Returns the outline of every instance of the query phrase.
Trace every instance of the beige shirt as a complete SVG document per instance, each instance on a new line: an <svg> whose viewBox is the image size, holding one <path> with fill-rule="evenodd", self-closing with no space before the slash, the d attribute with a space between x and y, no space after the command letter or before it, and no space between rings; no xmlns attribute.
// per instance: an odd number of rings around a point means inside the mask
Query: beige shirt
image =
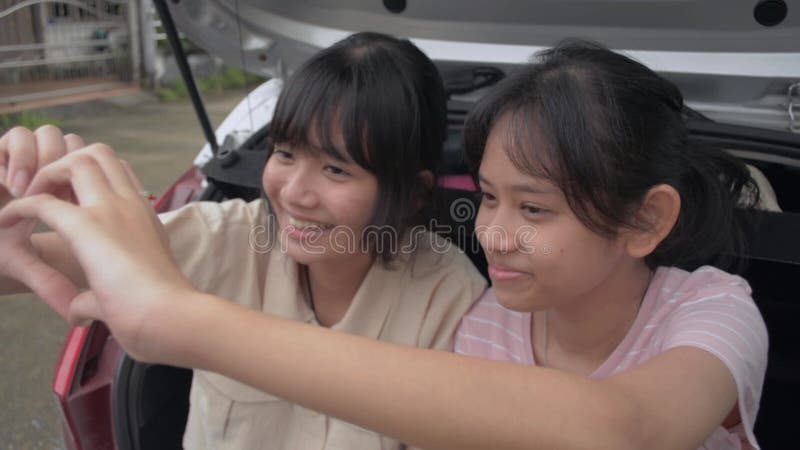
<svg viewBox="0 0 800 450"><path fill-rule="evenodd" d="M312 324L317 322L298 285L297 265L269 241L263 200L248 203L235 200L222 203L193 203L175 212L162 215L176 259L184 272L198 289L267 313ZM405 345L444 350L452 349L453 335L460 319L485 289L485 281L465 255L447 240L427 232L416 236L413 257L404 251L394 260L390 269L377 262L370 269L343 318L331 329ZM321 450L398 449L404 447L398 441L283 400L217 374L196 369L191 390L189 419L184 437L184 447L188 450L262 449Z"/></svg>

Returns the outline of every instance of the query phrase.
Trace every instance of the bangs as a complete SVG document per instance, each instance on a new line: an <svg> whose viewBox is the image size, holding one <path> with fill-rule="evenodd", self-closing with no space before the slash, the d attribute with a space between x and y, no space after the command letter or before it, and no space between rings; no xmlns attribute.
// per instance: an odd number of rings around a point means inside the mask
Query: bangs
<svg viewBox="0 0 800 450"><path fill-rule="evenodd" d="M420 123L422 119L413 86L408 80L397 80L401 68L388 51L378 49L333 53L324 58L312 60L291 77L278 102L271 126L271 134L275 142L284 142L314 152L319 151L341 161L351 160L379 177L398 175L407 176L402 169L409 167L417 171L420 163L419 151L422 134Z"/></svg>
<svg viewBox="0 0 800 450"><path fill-rule="evenodd" d="M495 95L489 95L483 102L479 102L469 115L465 124L464 133L465 156L471 172L477 184L477 175L489 135L493 131L501 133L504 152L517 170L530 176L546 180L562 188L562 178L561 159L558 153L558 147L549 136L548 132L551 127L544 120L537 102L528 102L519 99L513 89L503 90L503 84L510 84L508 79L503 81Z"/></svg>
<svg viewBox="0 0 800 450"><path fill-rule="evenodd" d="M548 180L557 186L561 186L558 165L559 158L554 149L556 148L542 131L542 126L547 126L541 122L541 115L538 108L521 108L516 109L501 113L501 117L508 114L508 119L505 123L505 130L497 130L503 133L504 149L512 164L520 171L533 177Z"/></svg>
<svg viewBox="0 0 800 450"><path fill-rule="evenodd" d="M369 170L369 160L363 145L364 134L355 119L357 106L348 91L355 88L348 82L346 73L332 74L308 69L304 74L300 74L287 86L284 94L278 104L271 125L271 132L274 142L283 142L295 147L302 148L312 153L322 153L339 161L353 161Z"/></svg>

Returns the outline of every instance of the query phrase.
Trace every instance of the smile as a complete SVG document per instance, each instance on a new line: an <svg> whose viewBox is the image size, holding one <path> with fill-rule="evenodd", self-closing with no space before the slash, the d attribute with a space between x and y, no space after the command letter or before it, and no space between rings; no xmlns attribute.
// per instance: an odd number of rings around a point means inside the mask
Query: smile
<svg viewBox="0 0 800 450"><path fill-rule="evenodd" d="M295 229L300 230L304 230L306 229L324 231L330 229L334 227L333 225L317 222L301 220L293 217L289 215L289 226Z"/></svg>

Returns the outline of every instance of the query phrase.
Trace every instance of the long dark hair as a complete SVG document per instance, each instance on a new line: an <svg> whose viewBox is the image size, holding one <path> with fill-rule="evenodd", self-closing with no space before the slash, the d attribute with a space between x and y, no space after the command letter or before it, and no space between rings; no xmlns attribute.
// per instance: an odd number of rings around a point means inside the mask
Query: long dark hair
<svg viewBox="0 0 800 450"><path fill-rule="evenodd" d="M640 63L591 42L570 39L538 54L534 60L504 80L473 109L465 126L465 144L468 158L477 169L490 130L501 115L510 114L506 147L510 158L517 168L529 174L550 179L562 190L570 207L582 223L597 234L612 239L622 227L643 228L648 226L636 220L636 212L649 189L658 184L672 185L682 197L678 221L669 234L645 260L651 268L663 265L680 267L690 271L706 263L725 269L736 269L745 245L743 221L734 211L736 207L752 207L758 200L758 190L745 165L721 149L695 145L690 141L682 113L684 106L682 95L676 86Z"/></svg>
<svg viewBox="0 0 800 450"><path fill-rule="evenodd" d="M362 32L350 36L319 52L302 66L287 82L278 100L270 131L273 141L308 147L310 135L316 137L323 152L335 158L343 157L334 144L335 130L340 130L344 140L345 150L351 159L377 177L379 193L378 205L370 224L372 229L380 229L380 233L370 233L367 238L385 240L372 246L384 263L394 258L391 249L397 248L397 239L413 226L426 223L433 186L428 185L418 175L423 170L435 171L441 158L446 129L446 96L440 74L431 60L410 41L372 32Z"/></svg>

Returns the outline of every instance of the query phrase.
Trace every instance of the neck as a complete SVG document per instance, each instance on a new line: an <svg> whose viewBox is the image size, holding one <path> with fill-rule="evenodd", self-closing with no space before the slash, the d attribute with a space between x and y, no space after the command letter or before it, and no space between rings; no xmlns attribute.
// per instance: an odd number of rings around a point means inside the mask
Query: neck
<svg viewBox="0 0 800 450"><path fill-rule="evenodd" d="M546 356L547 365L569 371L589 375L607 359L625 337L638 314L640 306L650 281L650 270L643 264L636 264L628 270L620 271L592 292L591 296L537 313L533 320L543 325L538 327L539 331L538 340L546 344L546 350L542 347L539 357ZM546 332L547 337L541 336Z"/></svg>
<svg viewBox="0 0 800 450"><path fill-rule="evenodd" d="M313 264L308 266L308 274L313 302L313 307L319 323L324 326L329 327L337 323L343 318L353 299L373 263L374 259L371 255L360 254L354 255L345 262L337 261Z"/></svg>

